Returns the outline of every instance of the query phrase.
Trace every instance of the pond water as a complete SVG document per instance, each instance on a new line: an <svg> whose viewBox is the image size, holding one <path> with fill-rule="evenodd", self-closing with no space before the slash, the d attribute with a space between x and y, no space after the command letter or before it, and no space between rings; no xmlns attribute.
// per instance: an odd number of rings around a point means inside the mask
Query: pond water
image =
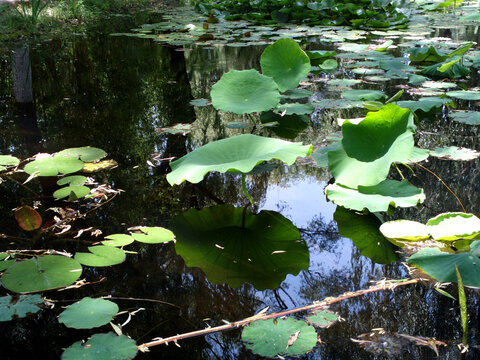
<svg viewBox="0 0 480 360"><path fill-rule="evenodd" d="M8 236L3 239L1 250L32 248L64 250L72 253L82 251L108 234L125 233L131 226L160 226L171 229L173 218L191 209L201 209L220 204L249 205L242 191L241 176L211 173L201 183L170 186L166 180L168 158L177 158L208 142L244 133L275 136L269 128L261 128L258 115L233 115L189 104L192 99L208 98L211 86L228 70L258 68L264 44L242 47L205 44L182 46L163 45L150 39L93 35L53 39L7 49L0 53L0 152L24 159L41 152L53 153L71 147L92 146L104 149L118 164L117 168L93 174L94 180L123 191L111 201L72 223L72 229L61 235L22 231L15 221L12 210L22 204L36 204L44 219L53 218L51 207L69 207L85 212L84 202L70 203L50 198L56 182L34 180L27 184L40 196L35 197L23 186L7 181L0 184L0 231ZM91 282L102 281L75 289L45 293L55 306L23 319L0 323L2 358L11 359L34 354L39 359L57 359L68 346L95 333L111 331L108 324L100 329L70 330L56 320L61 308L85 296L96 297L111 295L122 311L143 308L122 330L140 344L158 337L166 337L246 318L269 306L271 312L303 306L344 292L361 290L382 279L401 279L410 276L401 262L381 265L362 255L351 239L340 236L342 224L335 222L342 210L325 198L324 189L331 177L328 171L315 165L313 160L304 159L291 166L278 165L274 170L247 177L247 186L255 202L254 211L268 210L280 213L299 229L309 253L309 268L287 276L277 289L259 290L247 283L237 287L209 282L204 272L196 267L187 267L172 243L132 246L125 263L107 268L85 267L82 277ZM462 357L455 345L461 342L462 330L458 303L438 293L429 284L416 284L353 298L330 306L344 319L329 328L318 330L321 341L304 359L436 358L431 348L408 342L391 354L369 353L351 340L378 327L388 332L435 338L449 344L438 349L443 360ZM240 330L181 340L178 345L158 346L136 358L233 359L258 358L240 341ZM479 160L460 162L430 158L426 166L440 177L458 195L468 212L479 214ZM426 148L451 145L480 149L478 127L455 122L441 114L418 123L417 145ZM436 178L419 168L415 168L416 176L410 180L425 190L426 202L418 208L396 209L394 217L424 221L442 212L461 211L457 201ZM317 108L310 118L310 126L294 140L320 146L327 137L339 130L335 119L361 116L361 109L334 110ZM361 77L350 72L347 59L340 60L341 67L333 73L321 73L308 80L317 100L327 98L333 93L325 84L328 77ZM469 344L480 344L478 296L476 291L467 292L469 320ZM478 41L478 26L445 29L433 27L428 37L451 37L456 41ZM388 79L380 82L365 82L362 88L379 89L391 97L405 81ZM30 101L18 102L18 58L30 65L31 79L28 70L22 93ZM196 125L188 135L161 134L157 130L177 123ZM116 19L114 32L140 26L142 19ZM304 41L304 47L310 49L335 49L334 45L311 38ZM77 231L91 227L103 233L98 238L86 232L76 239ZM457 101L457 109L477 109L477 103ZM478 358L479 352L472 346L465 358ZM247 128L234 128L233 121L249 123ZM474 84L479 76L474 68L470 81ZM413 34L409 33L394 41L401 42ZM399 57L403 48L392 50ZM448 292L455 294L457 288L451 287ZM402 100L416 98L406 94Z"/></svg>

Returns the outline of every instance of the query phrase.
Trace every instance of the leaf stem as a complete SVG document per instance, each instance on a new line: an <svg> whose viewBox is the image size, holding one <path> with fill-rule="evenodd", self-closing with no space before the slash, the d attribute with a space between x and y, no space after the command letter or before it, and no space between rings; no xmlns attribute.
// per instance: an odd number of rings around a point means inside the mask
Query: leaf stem
<svg viewBox="0 0 480 360"><path fill-rule="evenodd" d="M254 206L255 204L254 200L253 200L249 194L247 189L245 180L246 176L245 173L242 173L242 186L244 193L252 205Z"/></svg>

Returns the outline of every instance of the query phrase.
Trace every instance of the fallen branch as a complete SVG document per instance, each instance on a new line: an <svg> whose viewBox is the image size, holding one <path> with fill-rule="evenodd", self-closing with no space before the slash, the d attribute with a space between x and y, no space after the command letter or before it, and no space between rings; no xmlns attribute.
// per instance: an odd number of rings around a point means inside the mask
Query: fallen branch
<svg viewBox="0 0 480 360"><path fill-rule="evenodd" d="M169 342L173 342L178 346L177 341L193 337L202 336L218 332L236 329L244 326L252 322L260 319L265 320L284 316L303 311L308 311L317 310L328 306L328 305L369 293L385 290L394 290L397 286L401 286L413 284L420 282L422 279L405 279L403 280L382 280L375 285L369 288L353 292L347 292L335 298L330 297L318 302L305 306L280 312L268 314L264 313L263 311L251 317L238 321L215 327L209 327L205 329L177 335L166 338L156 338L151 341L138 346L138 350L145 352L151 347L164 344L168 345Z"/></svg>

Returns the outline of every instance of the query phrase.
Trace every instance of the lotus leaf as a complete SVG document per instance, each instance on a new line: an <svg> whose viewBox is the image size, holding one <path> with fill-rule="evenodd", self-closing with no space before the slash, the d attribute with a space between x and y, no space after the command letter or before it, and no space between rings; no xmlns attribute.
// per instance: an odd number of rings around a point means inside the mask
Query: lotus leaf
<svg viewBox="0 0 480 360"><path fill-rule="evenodd" d="M314 102L312 104L320 108L331 109L343 109L358 108L362 107L362 101L351 101L343 99L322 99L322 100Z"/></svg>
<svg viewBox="0 0 480 360"><path fill-rule="evenodd" d="M299 115L306 114L310 114L315 110L314 107L309 104L291 103L286 103L288 104L283 104L279 105L277 109L281 112L285 112L286 115L298 114Z"/></svg>
<svg viewBox="0 0 480 360"><path fill-rule="evenodd" d="M331 57L336 55L336 51L320 50L315 50L311 51L306 51L306 53L309 57L311 61L312 60L323 59L327 57Z"/></svg>
<svg viewBox="0 0 480 360"><path fill-rule="evenodd" d="M321 310L315 312L308 316L307 315L307 319L308 323L317 327L323 328L327 328L331 326L335 323L340 319L339 315L329 310Z"/></svg>
<svg viewBox="0 0 480 360"><path fill-rule="evenodd" d="M35 173L39 176L55 176L59 174L67 174L76 172L82 169L84 165L83 161L75 157L67 156L52 156L48 154L39 154L34 161L27 164L24 168L25 172L31 175Z"/></svg>
<svg viewBox="0 0 480 360"><path fill-rule="evenodd" d="M410 61L418 63L427 62L433 63L432 62L436 63L443 62L446 58L446 54L440 54L434 47L430 46L431 47L413 48L408 49Z"/></svg>
<svg viewBox="0 0 480 360"><path fill-rule="evenodd" d="M101 242L103 245L110 246L120 247L128 245L134 242L135 239L130 235L124 234L112 234L114 235L109 235L104 238L108 240L105 240Z"/></svg>
<svg viewBox="0 0 480 360"><path fill-rule="evenodd" d="M0 155L0 171L2 171L6 169L6 166L9 166L18 165L20 161L19 160L19 159L10 155Z"/></svg>
<svg viewBox="0 0 480 360"><path fill-rule="evenodd" d="M64 177L57 181L57 184L60 185L68 185L66 184L73 185L83 185L87 180L88 179L84 176L78 175L74 176L70 176Z"/></svg>
<svg viewBox="0 0 480 360"><path fill-rule="evenodd" d="M360 67L352 69L352 72L359 75L373 75L384 74L384 71L381 69L375 69L369 68Z"/></svg>
<svg viewBox="0 0 480 360"><path fill-rule="evenodd" d="M462 253L452 254L440 251L438 248L427 248L419 251L407 259L407 264L413 264L435 279L440 282L456 282L457 280L455 268L456 265L462 277L464 285L479 288L480 286L480 259L476 256L470 253Z"/></svg>
<svg viewBox="0 0 480 360"><path fill-rule="evenodd" d="M472 111L461 111L460 110L449 113L449 115L453 120L458 122L463 123L470 125L480 125L480 112Z"/></svg>
<svg viewBox="0 0 480 360"><path fill-rule="evenodd" d="M269 112L261 114L260 119L263 124L276 122L279 124L271 128L272 130L277 136L288 139L294 139L307 128L310 124L310 117L303 115L288 115L282 116L273 112Z"/></svg>
<svg viewBox="0 0 480 360"><path fill-rule="evenodd" d="M429 228L430 233L435 241L455 241L461 239L480 239L480 219L473 214L463 213L443 213L429 220L426 224Z"/></svg>
<svg viewBox="0 0 480 360"><path fill-rule="evenodd" d="M102 326L109 323L116 314L118 313L119 309L118 305L111 301L99 298L93 299L89 297L86 297L71 305L67 306L65 310L59 315L59 322L70 328L81 329L89 329Z"/></svg>
<svg viewBox="0 0 480 360"><path fill-rule="evenodd" d="M298 99L307 98L312 95L312 91L305 89L298 88L296 89L289 90L280 96L282 96L284 98L294 99Z"/></svg>
<svg viewBox="0 0 480 360"><path fill-rule="evenodd" d="M339 144L335 143L328 146L320 148L311 154L311 156L316 162L318 167L328 167L328 153L331 151L336 149L338 145Z"/></svg>
<svg viewBox="0 0 480 360"><path fill-rule="evenodd" d="M13 320L13 319L26 317L29 314L33 314L39 311L40 309L39 305L43 304L43 300L40 295L21 295L17 297L13 297L9 295L0 297L0 322Z"/></svg>
<svg viewBox="0 0 480 360"><path fill-rule="evenodd" d="M383 223L380 227L380 231L388 240L393 240L396 245L398 243L395 241L421 241L425 240L430 239L430 232L429 228L425 225L421 223L415 221L407 220L396 220Z"/></svg>
<svg viewBox="0 0 480 360"><path fill-rule="evenodd" d="M362 255L370 258L373 262L381 264L387 264L396 261L397 257L394 246L382 236L379 230L380 221L374 214L363 215L351 210L338 206L334 214L334 219L338 225L338 230L341 236L351 239Z"/></svg>
<svg viewBox="0 0 480 360"><path fill-rule="evenodd" d="M3 271L15 263L15 259L11 259L12 255L7 253L0 253L0 271Z"/></svg>
<svg viewBox="0 0 480 360"><path fill-rule="evenodd" d="M85 196L89 194L91 189L87 187L82 185L72 185L70 186L64 187L57 190L53 193L53 196L58 199L69 197L70 200L76 200Z"/></svg>
<svg viewBox="0 0 480 360"><path fill-rule="evenodd" d="M78 262L86 266L99 267L115 265L123 262L126 256L124 251L118 248L111 246L97 245L99 246L94 246L88 247L89 253L81 253L77 252L74 257Z"/></svg>
<svg viewBox="0 0 480 360"><path fill-rule="evenodd" d="M362 80L354 79L329 79L327 83L328 85L337 86L344 87L342 86L348 87L356 85L362 82L360 81Z"/></svg>
<svg viewBox="0 0 480 360"><path fill-rule="evenodd" d="M409 184L407 180L400 181L390 180L385 180L378 184L373 186L358 186L358 190L349 188L343 185L337 183L328 185L325 190L327 197L336 204L355 210L361 211L366 208L371 212L387 211L389 206L398 207L412 207L417 205L425 200L425 196L423 190Z"/></svg>
<svg viewBox="0 0 480 360"><path fill-rule="evenodd" d="M280 100L280 94L278 91L278 86L272 78L258 73L258 71L252 69L242 71L232 70L222 76L220 80L212 86L211 92L212 104L216 110L231 111L238 114L266 111L276 107Z"/></svg>
<svg viewBox="0 0 480 360"><path fill-rule="evenodd" d="M54 157L73 157L78 158L85 162L94 162L102 159L107 155L105 151L101 149L93 147L81 147L77 148L71 148L63 150L57 153Z"/></svg>
<svg viewBox="0 0 480 360"><path fill-rule="evenodd" d="M114 160L110 159L108 160L103 160L96 163L85 163L82 169L82 172L90 173L94 173L96 172L109 170L118 166L118 163Z"/></svg>
<svg viewBox="0 0 480 360"><path fill-rule="evenodd" d="M433 111L440 111L444 104L448 103L450 101L447 99L436 97L425 97L420 99L416 101L409 100L405 101L399 101L395 103L397 105L403 108L409 109L412 111L416 112L420 110L426 113Z"/></svg>
<svg viewBox="0 0 480 360"><path fill-rule="evenodd" d="M463 100L471 100L476 101L480 100L480 91L468 90L464 91L453 91L447 92L447 96Z"/></svg>
<svg viewBox="0 0 480 360"><path fill-rule="evenodd" d="M1 279L4 286L11 291L19 293L36 292L49 290L59 288L70 285L80 277L82 272L82 266L75 260L67 257L55 255L49 255L15 263L6 270Z"/></svg>
<svg viewBox="0 0 480 360"><path fill-rule="evenodd" d="M102 334L94 334L87 342L79 341L73 344L63 352L61 359L64 360L76 360L80 359L89 360L128 360L133 359L136 355L138 350L135 341L124 335L118 336L110 331L109 333Z"/></svg>
<svg viewBox="0 0 480 360"><path fill-rule="evenodd" d="M177 238L175 246L177 252L184 260L187 266L201 268L206 274L209 281L215 284L227 283L234 288L246 283L251 284L260 290L277 288L289 273L295 275L300 271L308 269L309 263L309 253L305 244L300 238L300 233L291 221L274 211L263 211L255 215L247 208L237 208L230 205L220 205L200 210L192 209L174 218L172 225Z"/></svg>
<svg viewBox="0 0 480 360"><path fill-rule="evenodd" d="M277 84L281 92L297 87L301 79L305 78L308 74L311 66L309 57L294 40L286 38L277 41L273 44L268 46L261 55L260 62L263 74L274 79Z"/></svg>
<svg viewBox="0 0 480 360"><path fill-rule="evenodd" d="M447 77L452 79L461 78L466 76L470 74L470 70L464 66L456 62L446 61L448 62L435 64L427 67L421 70L418 74L426 75L433 78L443 78Z"/></svg>
<svg viewBox="0 0 480 360"><path fill-rule="evenodd" d="M130 230L138 230L142 232L132 233L132 237L137 241L144 243L152 244L163 243L173 241L175 237L173 232L167 229L160 227L137 227Z"/></svg>
<svg viewBox="0 0 480 360"><path fill-rule="evenodd" d="M338 63L336 60L332 59L327 59L319 65L321 69L326 70L333 70L337 68L338 67Z"/></svg>
<svg viewBox="0 0 480 360"><path fill-rule="evenodd" d="M303 145L300 143L293 143L277 139L263 137L247 134L245 134L209 143L199 148L179 159L171 163L172 172L167 175L167 181L172 185L181 183L186 180L193 183L201 182L206 173L213 171L224 173L228 171L236 171L247 173L253 169L259 163L273 159L278 159L289 165L293 164L297 157L309 155L312 149L311 145Z"/></svg>
<svg viewBox="0 0 480 360"><path fill-rule="evenodd" d="M386 96L383 91L373 90L349 90L347 91L342 92L342 97L348 100L352 100L356 101L360 100L367 101L373 101L381 99L385 100Z"/></svg>
<svg viewBox="0 0 480 360"><path fill-rule="evenodd" d="M317 344L317 334L314 328L304 321L291 318L280 318L275 320L258 320L243 329L242 334L242 340L246 343L246 347L256 354L263 356L270 357L289 355L289 356L306 354ZM295 342L291 340L296 334Z"/></svg>
<svg viewBox="0 0 480 360"><path fill-rule="evenodd" d="M438 147L431 151L430 155L446 160L455 160L468 161L476 159L480 156L480 152L470 149L459 147L453 146L448 147Z"/></svg>

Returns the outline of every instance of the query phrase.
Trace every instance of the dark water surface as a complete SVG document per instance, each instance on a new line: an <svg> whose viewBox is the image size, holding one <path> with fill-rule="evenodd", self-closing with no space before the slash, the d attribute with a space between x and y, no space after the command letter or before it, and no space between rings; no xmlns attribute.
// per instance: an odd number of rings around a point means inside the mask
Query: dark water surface
<svg viewBox="0 0 480 360"><path fill-rule="evenodd" d="M94 175L96 180L125 191L109 203L75 223L74 230L95 226L105 234L125 233L128 227L137 225L169 227L174 216L192 208L201 209L222 202L242 207L248 203L242 192L240 176L211 174L201 183L171 187L166 181L168 161L154 162L153 158L179 157L207 142L250 131L228 128L224 124L241 118L189 105L191 99L208 97L210 87L229 69L258 68L258 59L264 47L193 47L184 51L141 39L91 35L65 40L60 38L10 49L0 53L0 153L26 158L40 152L52 153L69 147L92 146L103 149L120 164L115 169ZM337 207L326 201L323 189L330 177L326 170L298 163L247 179L249 189L260 210L274 210L289 218L300 230L310 252L310 269L287 277L279 289L259 291L248 283L238 288L211 284L200 269L186 267L182 258L176 254L174 244L134 246L138 254L127 255L126 263L108 268L85 268L83 276L93 282L105 276L106 281L74 290L46 293L45 297L57 300L54 308L26 318L0 324L2 359L25 357L36 359L58 359L64 348L95 333L112 331L108 326L91 330L71 330L56 321L61 306L69 305L72 299L107 295L157 300L175 305L144 301L115 300L122 311L144 307L122 330L140 344L156 337L165 337L221 324L222 320L236 321L251 316L268 305L274 311L306 305L323 298L368 287L370 282L386 278L399 279L409 276L402 264L378 265L361 255L350 239L340 237L333 215ZM460 355L454 344L461 343L462 333L458 303L439 294L431 286L422 284L358 297L332 306L345 320L319 332L322 341L305 359L364 359L381 358L362 349L350 340L377 327L387 331L435 338L449 343L448 349L439 348L442 359L457 359ZM31 204L31 194L16 184L5 182L0 185L0 232L28 240L2 239L1 250L20 248L52 248L71 252L82 251L97 239L86 236L74 239L75 231L56 237L24 232L17 226L11 210L22 203ZM242 343L239 330L180 341L181 349L172 344L151 349L149 354L139 354L138 358L171 359L257 359ZM461 198L468 212L480 213L478 161L453 162L430 160L429 165ZM479 149L477 128L441 119L420 123L421 146L456 145ZM418 170L416 184L424 188L428 199L421 210L412 209L395 212L397 216L423 221L441 212L460 210L455 199L428 173ZM311 126L294 141L317 144L338 129L330 116L313 115ZM31 67L31 93L24 89L22 104L16 91L14 57L22 57ZM469 305L469 344L480 344L477 293L470 289L467 294ZM189 136L159 135L154 129L197 121L197 126ZM402 354L385 358L422 359L436 358L434 352L426 347L406 346ZM44 196L51 196L52 184L31 182L30 186ZM48 199L39 199L40 210L65 203ZM387 83L379 85L388 95L397 92ZM259 123L258 116L244 116L243 121ZM472 348L466 358L478 358L479 352ZM267 129L260 134L270 135Z"/></svg>

